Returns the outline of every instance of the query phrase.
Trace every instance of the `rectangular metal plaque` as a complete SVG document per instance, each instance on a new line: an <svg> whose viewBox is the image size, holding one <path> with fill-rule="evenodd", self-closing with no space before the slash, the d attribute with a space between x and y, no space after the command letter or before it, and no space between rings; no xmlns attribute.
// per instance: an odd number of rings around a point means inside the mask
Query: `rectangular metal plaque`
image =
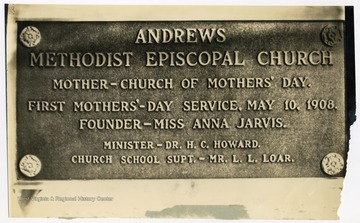
<svg viewBox="0 0 360 223"><path fill-rule="evenodd" d="M333 178L342 180L346 169L349 96L347 90L348 76L354 75L348 70L348 31L352 28L346 26L345 11L343 7L324 7L307 9L300 18L290 19L286 8L274 8L267 19L255 16L217 19L184 17L168 18L169 13L163 16L137 19L130 16L121 18L112 17L101 19L85 17L65 18L55 7L49 9L59 13L56 19L28 16L28 7L15 5L8 8L9 22L16 21L8 30L8 63L9 167L12 183L28 184L34 182L48 184L70 180L100 180L153 179L213 179L266 178L295 178L320 179ZM147 212L147 217L160 217L152 212Z"/></svg>

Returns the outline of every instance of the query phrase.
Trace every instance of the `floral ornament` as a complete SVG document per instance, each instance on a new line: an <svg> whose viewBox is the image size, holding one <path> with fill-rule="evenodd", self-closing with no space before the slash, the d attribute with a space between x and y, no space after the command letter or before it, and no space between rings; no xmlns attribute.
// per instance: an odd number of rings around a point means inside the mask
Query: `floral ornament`
<svg viewBox="0 0 360 223"><path fill-rule="evenodd" d="M344 160L340 154L336 153L329 153L323 158L322 163L322 167L324 172L329 175L335 175L339 173L343 170L344 166Z"/></svg>
<svg viewBox="0 0 360 223"><path fill-rule="evenodd" d="M41 37L40 31L35 27L31 26L28 26L24 28L20 34L20 41L27 47L34 47L40 43Z"/></svg>
<svg viewBox="0 0 360 223"><path fill-rule="evenodd" d="M25 176L32 177L36 176L40 171L41 169L41 161L34 155L33 155L27 154L29 155L25 155L20 161L19 165L21 173L23 173Z"/></svg>
<svg viewBox="0 0 360 223"><path fill-rule="evenodd" d="M325 44L331 47L336 45L342 41L342 35L339 28L336 26L325 26L322 30L321 34L321 38L324 44Z"/></svg>

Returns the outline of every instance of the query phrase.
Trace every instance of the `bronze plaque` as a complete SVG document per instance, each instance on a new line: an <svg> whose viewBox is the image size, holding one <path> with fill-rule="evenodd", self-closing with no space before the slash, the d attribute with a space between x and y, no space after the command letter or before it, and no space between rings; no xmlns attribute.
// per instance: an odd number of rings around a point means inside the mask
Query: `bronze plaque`
<svg viewBox="0 0 360 223"><path fill-rule="evenodd" d="M27 154L33 154L42 161L42 169L34 179L76 179L191 178L246 177L323 177L329 174L320 166L327 154L336 153L345 158L345 87L343 22L232 22L201 21L189 22L30 22L18 22L19 41L17 51L17 155L19 160ZM39 44L27 45L26 38L38 40ZM337 170L336 174L343 176L345 171Z"/></svg>
<svg viewBox="0 0 360 223"><path fill-rule="evenodd" d="M9 164L15 175L15 182L49 182L55 180L85 180L176 179L303 178L343 178L346 172L348 117L352 103L351 87L346 87L354 76L351 69L351 46L349 42L350 27L346 25L343 7L322 7L319 14L333 13L333 17L320 19L315 16L301 19L208 19L108 19L104 20L72 19L17 19L14 34L8 41L15 41L13 68L8 74L9 85L10 119L12 141L10 151L14 158Z"/></svg>

